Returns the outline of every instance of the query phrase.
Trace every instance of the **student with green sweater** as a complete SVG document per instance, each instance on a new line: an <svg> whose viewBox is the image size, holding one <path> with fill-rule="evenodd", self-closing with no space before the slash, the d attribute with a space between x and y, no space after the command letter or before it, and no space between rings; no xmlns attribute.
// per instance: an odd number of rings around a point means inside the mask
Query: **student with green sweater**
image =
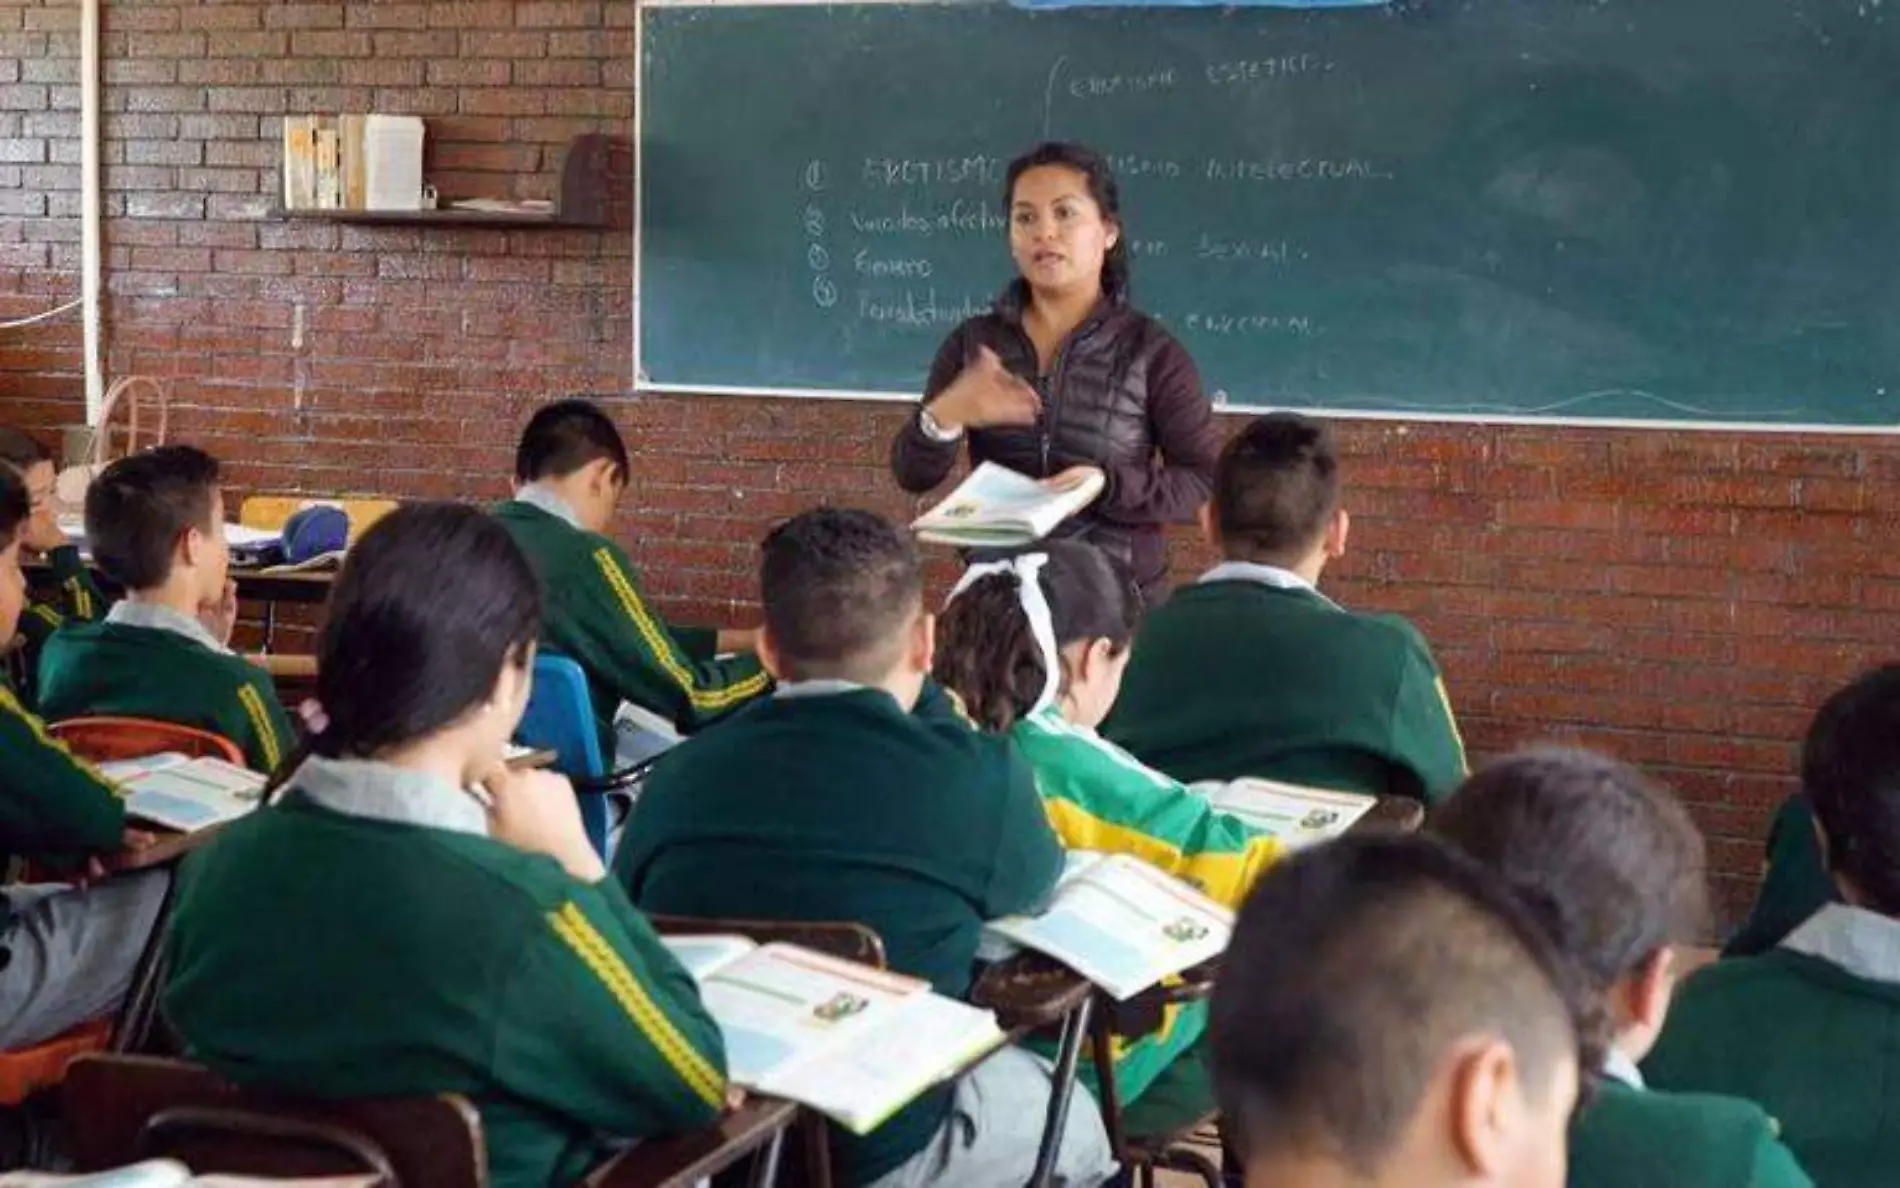
<svg viewBox="0 0 1900 1188"><path fill-rule="evenodd" d="M527 701L542 602L533 569L505 531L477 509L426 503L394 511L362 536L337 584L319 644L318 697L327 720L270 805L233 824L185 865L167 943L169 977L162 1004L191 1055L238 1083L330 1098L464 1093L480 1111L491 1182L499 1188L571 1185L622 1141L700 1128L715 1122L728 1098L722 1041L692 982L609 877L586 837L572 788L554 773L508 771L502 756Z"/></svg>
<svg viewBox="0 0 1900 1188"><path fill-rule="evenodd" d="M617 427L603 411L585 400L562 400L538 409L524 431L516 452L516 498L497 507L494 513L535 565L549 597L542 646L575 659L586 673L605 756L615 755L615 719L623 700L660 716L686 735L728 714L770 689L753 649L755 632L686 628L668 624L652 609L623 550L605 535L630 473L630 459Z"/></svg>
<svg viewBox="0 0 1900 1188"><path fill-rule="evenodd" d="M1054 541L1010 559L975 566L967 572L942 617L935 678L960 696L967 710L984 729L1007 733L1032 768L1051 824L1069 849L1131 853L1195 885L1216 901L1236 908L1256 877L1282 853L1275 840L1210 807L1207 800L1097 735L1096 728L1115 701L1140 613L1140 596L1117 562L1086 542ZM1132 1040L1116 1037L1115 1076L1132 1134L1159 1134L1212 1109L1212 1092L1194 1049L1206 1027L1206 1003L1170 1008L1159 1030ZM1157 1101L1144 1097L1153 1085Z"/></svg>
<svg viewBox="0 0 1900 1188"><path fill-rule="evenodd" d="M169 876L161 870L101 880L88 886L11 884L0 888L0 1051L32 1045L114 1010L129 988L134 969L156 920ZM128 829L120 789L54 739L4 684L0 684L0 869L16 856L77 872L95 856L151 843L151 835ZM28 494L18 473L0 465L0 638L13 635L24 603L25 585L19 562L21 532L31 513Z"/></svg>
<svg viewBox="0 0 1900 1188"><path fill-rule="evenodd" d="M1124 687L1104 733L1147 763L1186 783L1258 776L1336 790L1442 800L1465 774L1465 759L1440 672L1421 634L1402 618L1348 611L1317 589L1323 571L1346 547L1350 519L1340 503L1338 461L1326 426L1296 414L1273 414L1253 420L1222 451L1211 502L1202 512L1203 530L1224 561L1145 618Z"/></svg>
<svg viewBox="0 0 1900 1188"><path fill-rule="evenodd" d="M99 591L76 545L69 543L56 521L54 502L56 471L53 455L42 442L20 430L0 426L0 465L12 469L24 481L31 503L31 513L19 536L22 557L43 559L50 570L52 596L44 601L29 601L19 618L17 646L8 658L16 673L16 692L28 705L33 705L39 655L47 639L64 624L96 621L105 614L109 602ZM6 652L7 639L0 639L0 653Z"/></svg>
<svg viewBox="0 0 1900 1188"><path fill-rule="evenodd" d="M826 509L798 515L765 540L761 582L765 623L759 647L768 669L782 682L773 696L670 752L646 783L615 861L615 873L642 909L699 917L861 921L881 935L891 968L929 980L940 994L967 997L983 921L1037 909L1053 891L1064 857L1036 794L1035 777L1004 738L975 731L942 690L929 682L935 623L923 609L921 567L915 548L904 532L868 512ZM897 1187L1022 1184L1032 1171L1050 1092L1048 1063L1012 1047L993 1055L953 1085L930 1091L864 1138L833 1135L840 1184ZM1098 1184L1115 1170L1098 1109L1079 1088L1062 1137L1057 1183Z"/></svg>
<svg viewBox="0 0 1900 1188"><path fill-rule="evenodd" d="M1732 1094L1756 1100L1780 1120L1786 1143L1817 1182L1830 1188L1886 1188L1900 1163L1900 1056L1890 1038L1900 1031L1900 665L1887 665L1861 677L1826 701L1810 728L1802 754L1802 786L1820 826L1822 853L1839 895L1764 955L1720 960L1686 982L1671 1021L1643 1068L1652 1083L1668 1089Z"/></svg>
<svg viewBox="0 0 1900 1188"><path fill-rule="evenodd" d="M1417 835L1352 835L1291 856L1264 874L1240 911L1212 1003L1211 1037L1224 1137L1244 1167L1246 1188L1560 1188L1565 1183L1565 1128L1579 1097L1579 1063L1587 1058L1581 1004L1568 972L1520 901L1496 876L1444 844Z"/></svg>
<svg viewBox="0 0 1900 1188"><path fill-rule="evenodd" d="M1774 949L1794 930L1830 902L1838 902L1835 887L1822 854L1813 809L1806 796L1798 794L1783 802L1773 819L1767 838L1764 877L1748 918L1721 950L1725 957L1754 956Z"/></svg>
<svg viewBox="0 0 1900 1188"><path fill-rule="evenodd" d="M1757 1104L1741 1098L1650 1090L1637 1067L1663 1029L1676 986L1679 947L1698 938L1707 916L1705 848L1701 836L1680 804L1627 765L1585 751L1525 751L1480 769L1433 818L1430 829L1497 872L1537 907L1557 947L1579 972L1612 1029L1598 1097L1574 1122L1570 1140L1569 1188L1809 1188L1810 1180L1778 1138L1776 1124Z"/></svg>
<svg viewBox="0 0 1900 1188"><path fill-rule="evenodd" d="M227 647L237 613L235 589L229 579L218 462L200 450L182 445L162 447L113 462L93 483L86 495L86 529L93 556L103 572L128 591L100 623L68 625L46 642L39 665L39 710L50 720L99 715L151 718L211 731L239 745L251 769L274 772L294 741L294 730L267 673Z"/></svg>

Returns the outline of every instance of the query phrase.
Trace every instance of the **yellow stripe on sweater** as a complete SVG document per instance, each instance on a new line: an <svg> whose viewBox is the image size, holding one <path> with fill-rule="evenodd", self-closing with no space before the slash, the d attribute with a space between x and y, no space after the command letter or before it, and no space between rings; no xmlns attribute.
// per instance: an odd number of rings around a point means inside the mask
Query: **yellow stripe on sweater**
<svg viewBox="0 0 1900 1188"><path fill-rule="evenodd" d="M273 773L281 762L280 744L275 734L271 719L260 694L254 687L246 685L239 688L238 693L239 700L245 711L263 752L266 774Z"/></svg>
<svg viewBox="0 0 1900 1188"><path fill-rule="evenodd" d="M0 711L19 718L37 742L67 758L76 768L99 784L116 798L123 798L126 790L107 777L89 762L75 755L66 744L50 736L39 718L26 710L5 684L0 684Z"/></svg>
<svg viewBox="0 0 1900 1188"><path fill-rule="evenodd" d="M1130 854L1191 885L1229 909L1237 909L1255 879L1281 855L1278 842L1264 836L1251 838L1245 850L1234 852L1205 852L1189 855L1176 846L1141 831L1098 817L1070 800L1044 794L1043 803L1049 822L1066 849Z"/></svg>
<svg viewBox="0 0 1900 1188"><path fill-rule="evenodd" d="M725 1099L725 1078L679 1031L577 906L570 902L546 916L556 933L597 977L675 1073L694 1092L709 1105L719 1108Z"/></svg>
<svg viewBox="0 0 1900 1188"><path fill-rule="evenodd" d="M27 612L39 618L50 627L56 629L64 625L65 619L60 613L46 605L35 603L27 607Z"/></svg>
<svg viewBox="0 0 1900 1188"><path fill-rule="evenodd" d="M78 577L68 578L65 584L71 597L75 616L83 620L90 620L95 616L91 596L84 583Z"/></svg>
<svg viewBox="0 0 1900 1188"><path fill-rule="evenodd" d="M643 640L670 677L682 688L695 708L703 710L724 709L760 694L765 688L769 678L763 672L720 690L706 690L698 688L691 673L676 655L672 642L665 630L653 617L608 549L603 547L594 552L594 560Z"/></svg>

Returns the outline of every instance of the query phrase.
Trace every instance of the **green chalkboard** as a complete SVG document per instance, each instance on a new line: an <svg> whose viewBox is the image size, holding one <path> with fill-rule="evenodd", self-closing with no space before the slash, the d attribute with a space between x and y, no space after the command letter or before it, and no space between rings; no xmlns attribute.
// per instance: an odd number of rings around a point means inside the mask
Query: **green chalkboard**
<svg viewBox="0 0 1900 1188"><path fill-rule="evenodd" d="M1417 0L1368 10L1116 9L1031 13L994 4L648 7L643 18L640 171L639 363L644 384L675 389L914 395L938 342L964 314L984 308L1011 275L999 182L1007 159L1045 136L1086 141L1113 157L1122 179L1137 301L1184 340L1220 403L1408 415L1900 427L1900 0Z"/></svg>

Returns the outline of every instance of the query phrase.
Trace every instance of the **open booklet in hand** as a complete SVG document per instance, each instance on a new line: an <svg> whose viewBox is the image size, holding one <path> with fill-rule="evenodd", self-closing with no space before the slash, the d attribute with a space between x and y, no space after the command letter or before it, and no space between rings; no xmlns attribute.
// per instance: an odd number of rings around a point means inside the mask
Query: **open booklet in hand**
<svg viewBox="0 0 1900 1188"><path fill-rule="evenodd" d="M1249 827L1272 836L1291 849L1302 849L1343 835L1378 803L1376 797L1362 794L1333 791L1252 778L1243 778L1230 782L1206 782L1194 784L1191 790L1205 797L1213 807L1235 817Z"/></svg>
<svg viewBox="0 0 1900 1188"><path fill-rule="evenodd" d="M177 831L190 832L219 825L244 815L258 806L267 777L213 757L192 758L169 752L138 759L100 763L100 771L126 788L126 814Z"/></svg>
<svg viewBox="0 0 1900 1188"><path fill-rule="evenodd" d="M722 1030L730 1079L742 1087L810 1106L856 1134L865 1135L932 1086L951 1077L1007 1040L991 1013L933 993L927 982L781 943L761 945L737 936L668 936L661 939L698 982L704 1004Z"/></svg>
<svg viewBox="0 0 1900 1188"><path fill-rule="evenodd" d="M1009 917L986 925L991 933L1059 960L1117 999L1124 1000L1173 975L1215 957L1226 949L1233 928L1233 913L1150 864L1129 855L1072 851L1051 906L1040 915Z"/></svg>
<svg viewBox="0 0 1900 1188"><path fill-rule="evenodd" d="M1055 527L1093 502L1104 489L1105 479L1099 470L1088 471L1082 480L1066 485L1053 480L1036 480L994 463L982 462L943 501L912 523L913 532L922 540L963 547L1013 547L1032 543L1049 534Z"/></svg>

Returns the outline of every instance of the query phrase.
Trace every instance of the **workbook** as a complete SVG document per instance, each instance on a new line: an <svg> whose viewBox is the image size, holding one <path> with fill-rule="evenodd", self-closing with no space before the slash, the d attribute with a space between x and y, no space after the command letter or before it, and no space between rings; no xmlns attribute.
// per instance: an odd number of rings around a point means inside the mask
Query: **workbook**
<svg viewBox="0 0 1900 1188"><path fill-rule="evenodd" d="M1233 913L1179 880L1133 855L1071 851L1051 906L1039 915L1007 917L985 926L993 935L1057 959L1118 1000L1125 1000L1166 978L1209 960L1225 950L1233 929Z"/></svg>
<svg viewBox="0 0 1900 1188"><path fill-rule="evenodd" d="M1007 548L1030 544L1048 535L1055 527L1093 502L1105 487L1105 477L1096 469L1072 485L1060 485L1051 480L1037 480L991 462L982 462L940 503L913 522L912 529L920 540L963 547Z"/></svg>
<svg viewBox="0 0 1900 1188"><path fill-rule="evenodd" d="M758 945L742 936L664 936L663 942L697 980L705 1006L722 1030L731 1081L747 1089L794 1101L815 1109L859 1136L868 1133L929 1088L956 1075L1007 1041L992 1013L931 992L928 982L782 943Z"/></svg>
<svg viewBox="0 0 1900 1188"><path fill-rule="evenodd" d="M1192 790L1206 798L1212 806L1241 820L1245 825L1274 837L1291 849L1301 849L1343 835L1378 803L1376 796L1327 790L1246 777L1230 782L1205 782L1192 785Z"/></svg>
<svg viewBox="0 0 1900 1188"><path fill-rule="evenodd" d="M190 832L222 824L248 813L258 806L267 777L214 757L189 758L179 753L163 753L138 759L99 763L100 771L128 790L125 799L127 815L180 832Z"/></svg>

